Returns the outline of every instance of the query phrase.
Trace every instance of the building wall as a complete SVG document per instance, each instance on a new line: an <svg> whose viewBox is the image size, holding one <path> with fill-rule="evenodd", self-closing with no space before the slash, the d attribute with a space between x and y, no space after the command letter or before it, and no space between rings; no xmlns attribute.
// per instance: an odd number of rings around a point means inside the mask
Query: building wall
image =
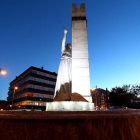
<svg viewBox="0 0 140 140"><path fill-rule="evenodd" d="M45 106L46 104L46 102L50 102L53 101L55 86L57 74L52 72L47 71L43 69L41 69L34 67L30 67L20 75L13 80L10 84L7 100L8 100L8 104L11 105L13 99L13 107L25 105L32 106ZM18 89L14 91L14 89L17 85Z"/></svg>
<svg viewBox="0 0 140 140"><path fill-rule="evenodd" d="M106 90L98 88L98 89L93 90L95 91L91 91L92 99L92 101L97 109L100 110L98 109L105 110L109 108L108 99L109 101L109 92L106 88Z"/></svg>
<svg viewBox="0 0 140 140"><path fill-rule="evenodd" d="M0 111L5 110L6 110L7 103L8 102L4 100L0 100Z"/></svg>

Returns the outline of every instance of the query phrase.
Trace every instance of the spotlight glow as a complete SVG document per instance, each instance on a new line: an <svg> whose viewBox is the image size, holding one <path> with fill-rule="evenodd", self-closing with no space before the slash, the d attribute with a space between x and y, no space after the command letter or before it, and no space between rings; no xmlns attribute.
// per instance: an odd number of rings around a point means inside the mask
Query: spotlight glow
<svg viewBox="0 0 140 140"><path fill-rule="evenodd" d="M1 74L4 75L6 74L6 71L5 70L1 70Z"/></svg>
<svg viewBox="0 0 140 140"><path fill-rule="evenodd" d="M13 88L16 90L19 88L17 86Z"/></svg>

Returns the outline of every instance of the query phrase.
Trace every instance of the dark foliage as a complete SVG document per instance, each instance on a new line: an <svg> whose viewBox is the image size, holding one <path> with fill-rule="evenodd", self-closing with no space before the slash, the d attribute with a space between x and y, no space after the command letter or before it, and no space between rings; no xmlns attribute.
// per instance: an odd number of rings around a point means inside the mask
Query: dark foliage
<svg viewBox="0 0 140 140"><path fill-rule="evenodd" d="M139 96L140 90L140 86L137 85L133 86L135 85L131 86L129 85L125 85L122 87L118 87L112 88L112 89L109 95L109 101L110 105L115 106L124 106L131 107L132 103L132 102L139 101L138 94Z"/></svg>

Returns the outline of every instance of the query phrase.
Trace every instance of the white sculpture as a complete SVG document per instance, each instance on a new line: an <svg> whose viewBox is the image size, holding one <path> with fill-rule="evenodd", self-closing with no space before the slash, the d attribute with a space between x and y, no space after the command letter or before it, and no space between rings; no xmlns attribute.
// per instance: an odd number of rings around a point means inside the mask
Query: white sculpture
<svg viewBox="0 0 140 140"><path fill-rule="evenodd" d="M55 90L54 98L53 102L46 103L46 111L82 111L86 110L87 111L94 110L94 103L89 103L90 99L89 94L90 89L89 86L90 82L89 81L89 70L88 53L87 34L86 25L86 21L85 6L86 5L82 4L80 9L78 9L73 5L73 9L72 18L73 16L72 25L72 40L73 46L70 44L69 43L65 45L66 39L67 30L65 28L64 31L64 36L62 42L62 54L58 72ZM82 15L83 17L80 16ZM72 49L72 53L71 52Z"/></svg>
<svg viewBox="0 0 140 140"><path fill-rule="evenodd" d="M72 47L70 43L69 43L65 45L66 39L67 29L64 28L64 35L62 41L62 48L61 50L62 54L60 63L58 72L56 84L55 88L54 101L70 101L71 99L71 89L72 73L72 56L71 51Z"/></svg>

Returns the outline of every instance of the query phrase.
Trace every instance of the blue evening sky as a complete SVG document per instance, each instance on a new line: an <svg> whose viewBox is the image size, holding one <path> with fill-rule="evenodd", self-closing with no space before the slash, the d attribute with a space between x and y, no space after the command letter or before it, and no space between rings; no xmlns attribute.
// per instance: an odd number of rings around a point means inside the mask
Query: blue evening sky
<svg viewBox="0 0 140 140"><path fill-rule="evenodd" d="M57 73L61 56L61 44L63 36L63 26L67 28L68 31L66 43L72 43L72 32L71 25L72 7L72 3L77 3L77 7L79 8L81 3L85 3L86 8L87 22L88 45L89 49L90 80L91 87L97 85L98 88L106 88L110 89L116 86L121 86L124 84L140 84L140 0L58 0L0 0L0 68L5 68L8 74L4 76L0 75L0 100L6 100L9 86L9 83L17 76L31 66L39 67L44 66L44 69L50 71Z"/></svg>

